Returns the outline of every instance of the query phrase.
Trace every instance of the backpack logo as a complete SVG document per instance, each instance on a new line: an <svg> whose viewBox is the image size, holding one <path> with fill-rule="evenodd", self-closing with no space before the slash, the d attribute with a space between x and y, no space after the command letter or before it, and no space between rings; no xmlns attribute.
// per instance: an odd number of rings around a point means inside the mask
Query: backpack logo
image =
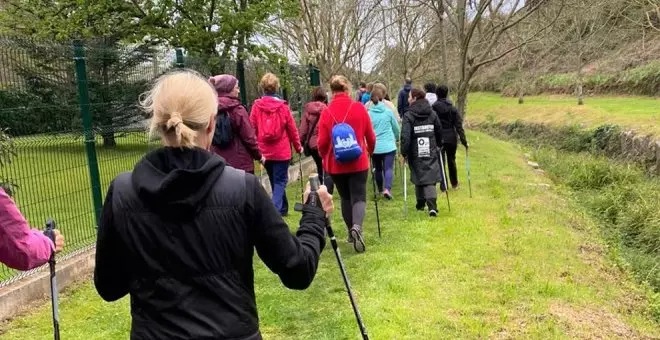
<svg viewBox="0 0 660 340"><path fill-rule="evenodd" d="M345 123L339 123L333 127L332 131L333 147L335 158L339 163L346 163L357 160L362 154L362 150L356 138L355 132L351 126Z"/></svg>
<svg viewBox="0 0 660 340"><path fill-rule="evenodd" d="M228 112L224 111L218 111L218 114L216 122L216 129L213 137L212 144L217 147L221 149L225 149L229 147L233 140L233 133L231 124L231 120Z"/></svg>
<svg viewBox="0 0 660 340"><path fill-rule="evenodd" d="M332 129L332 133L333 149L336 161L340 163L348 163L356 160L361 156L363 151L358 142L354 129L348 124L345 121L353 105L352 103L347 110L344 119L341 123L338 123L333 113L329 111L335 123Z"/></svg>

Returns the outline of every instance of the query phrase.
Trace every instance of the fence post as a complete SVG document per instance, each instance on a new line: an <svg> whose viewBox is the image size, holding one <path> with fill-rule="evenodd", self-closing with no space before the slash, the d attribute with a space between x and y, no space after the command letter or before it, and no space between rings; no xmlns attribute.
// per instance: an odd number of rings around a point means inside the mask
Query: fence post
<svg viewBox="0 0 660 340"><path fill-rule="evenodd" d="M184 51L180 48L176 48L175 50L176 54L176 67L181 69L185 67L183 52Z"/></svg>
<svg viewBox="0 0 660 340"><path fill-rule="evenodd" d="M280 67L280 76L282 92L282 96L285 101L288 101L288 89L289 81L288 74L286 68L287 67L289 66L288 63L286 64L281 64Z"/></svg>
<svg viewBox="0 0 660 340"><path fill-rule="evenodd" d="M310 85L314 87L320 86L321 85L320 78L320 72L318 68L311 64L309 64L309 69Z"/></svg>
<svg viewBox="0 0 660 340"><path fill-rule="evenodd" d="M247 106L248 105L247 100L247 93L245 81L245 69L243 57L239 55L236 65L236 72L240 90L240 99L243 105Z"/></svg>
<svg viewBox="0 0 660 340"><path fill-rule="evenodd" d="M90 112L86 66L84 51L84 47L81 41L75 41L73 44L75 65L78 87L79 104L84 132L84 141L90 179L91 185L91 190L94 208L95 218L98 227L102 208L102 198L100 176L96 151L96 143L94 132L92 126L92 118Z"/></svg>

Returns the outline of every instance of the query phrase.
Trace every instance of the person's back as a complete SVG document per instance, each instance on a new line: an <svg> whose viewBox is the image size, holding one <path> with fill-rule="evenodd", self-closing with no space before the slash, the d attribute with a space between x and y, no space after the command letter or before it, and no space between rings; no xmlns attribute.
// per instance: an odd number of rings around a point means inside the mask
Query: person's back
<svg viewBox="0 0 660 340"><path fill-rule="evenodd" d="M408 111L409 102L408 100L412 86L412 80L409 78L407 78L403 87L400 91L398 96L397 103L397 109L400 117L403 118L404 114Z"/></svg>
<svg viewBox="0 0 660 340"><path fill-rule="evenodd" d="M238 98L240 92L237 79L230 75L218 75L220 76L211 77L209 81L215 89L218 96L217 100L218 116L216 122L220 122L220 115L228 115L230 123L232 141L227 145L212 145L212 151L225 159L230 166L247 171L254 174L254 160L264 161L258 147L255 132L251 124L246 110L243 106ZM218 134L218 129L223 127L217 127L216 134Z"/></svg>
<svg viewBox="0 0 660 340"><path fill-rule="evenodd" d="M453 188L457 189L459 184L458 179L458 175L456 163L456 155L458 140L468 149L468 144L463 126L462 118L458 111L448 99L448 88L444 85L439 85L436 92L438 99L432 108L438 116L442 126L443 136L443 153L447 162L447 166L449 174L449 178ZM446 189L443 185L443 190Z"/></svg>
<svg viewBox="0 0 660 340"><path fill-rule="evenodd" d="M444 143L457 144L458 139L466 143L465 133L463 128L462 119L458 111L447 97L448 91L447 87L441 84L437 89L436 94L438 98L432 107L434 111L437 115L442 125L443 131L442 130Z"/></svg>
<svg viewBox="0 0 660 340"><path fill-rule="evenodd" d="M441 126L438 118L425 98L425 92L419 89L412 89L411 94L412 102L403 119L401 139L401 155L407 159L411 169L411 181L416 185L417 209L422 210L427 204L430 216L437 217L437 193L435 189L435 184L442 181L441 169L439 159L442 140Z"/></svg>
<svg viewBox="0 0 660 340"><path fill-rule="evenodd" d="M352 172L365 170L369 168L368 154L372 152L375 145L370 143L375 143L375 135L369 133L373 133L369 116L365 107L358 102L353 101L349 96L343 93L335 94L328 106L321 115L321 119L319 123L319 152L323 156L328 172L332 174L348 173ZM356 161L350 163L344 164L337 162L332 152L332 144L329 137L333 126L342 122L349 124L353 129L360 147L365 151Z"/></svg>
<svg viewBox="0 0 660 340"><path fill-rule="evenodd" d="M383 154L397 150L396 149L396 142L398 139L400 130L394 114L386 105L382 100L376 104L370 105L368 111L376 136L376 144L374 154Z"/></svg>
<svg viewBox="0 0 660 340"><path fill-rule="evenodd" d="M291 145L294 145L297 152L301 151L301 146L295 122L288 106L287 102L274 96L267 95L255 101L252 107L250 115L250 120L255 129L260 150L267 161L275 160L280 161L291 159ZM265 123L271 119L279 126L267 126Z"/></svg>
<svg viewBox="0 0 660 340"><path fill-rule="evenodd" d="M105 301L114 301L131 294L131 339L260 339L252 265L254 249L269 268L278 275L285 286L294 289L303 289L309 286L315 274L320 253L324 245L324 211L318 208L305 207L296 238L291 234L256 177L228 166L221 157L209 152L214 125L215 97L202 79L187 71L162 77L147 98L147 112L153 112L152 131L160 131L166 147L153 151L140 160L131 173L120 174L109 186L98 231L94 283L99 294Z"/></svg>

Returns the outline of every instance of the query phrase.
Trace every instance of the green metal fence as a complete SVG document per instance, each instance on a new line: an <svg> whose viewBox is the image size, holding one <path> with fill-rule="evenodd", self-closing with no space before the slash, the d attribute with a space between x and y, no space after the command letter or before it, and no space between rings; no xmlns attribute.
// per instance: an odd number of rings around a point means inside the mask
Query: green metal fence
<svg viewBox="0 0 660 340"><path fill-rule="evenodd" d="M210 76L201 65L182 51L150 46L126 46L101 40L60 44L13 37L0 37L0 128L5 132L0 132L0 184L10 193L32 226L41 229L48 217L54 218L66 238L65 252L57 256L62 259L90 248L95 243L97 222L100 214L105 193L111 180L121 172L130 170L145 153L158 145L149 141L146 131L146 118L138 108L138 96L149 88L154 79L175 68L182 67L194 69L206 76ZM295 77L285 74L279 74L287 83L288 97L297 100L291 103L292 110L297 110L307 100L310 87L308 67L288 66ZM259 76L266 71L277 72L281 67L251 63L246 66L246 93L250 102L258 97L257 86ZM18 272L0 264L0 288L33 272Z"/></svg>

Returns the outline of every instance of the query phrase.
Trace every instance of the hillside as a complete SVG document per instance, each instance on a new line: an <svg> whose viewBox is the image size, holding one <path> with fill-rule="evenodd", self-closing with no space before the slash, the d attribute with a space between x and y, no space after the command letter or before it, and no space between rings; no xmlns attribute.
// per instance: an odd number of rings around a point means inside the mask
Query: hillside
<svg viewBox="0 0 660 340"><path fill-rule="evenodd" d="M591 53L585 54L583 70L585 94L627 94L660 96L660 34L652 32L648 35L641 34L643 31L628 32L622 39L613 39L605 42L602 47ZM483 69L474 80L473 90L502 92L507 95L517 95L517 89L523 84L526 95L544 93L567 94L574 93L577 80L577 64L575 55L571 53L568 45L560 42L557 48L539 52L528 52L520 72L521 57L519 53L513 53L499 62Z"/></svg>

